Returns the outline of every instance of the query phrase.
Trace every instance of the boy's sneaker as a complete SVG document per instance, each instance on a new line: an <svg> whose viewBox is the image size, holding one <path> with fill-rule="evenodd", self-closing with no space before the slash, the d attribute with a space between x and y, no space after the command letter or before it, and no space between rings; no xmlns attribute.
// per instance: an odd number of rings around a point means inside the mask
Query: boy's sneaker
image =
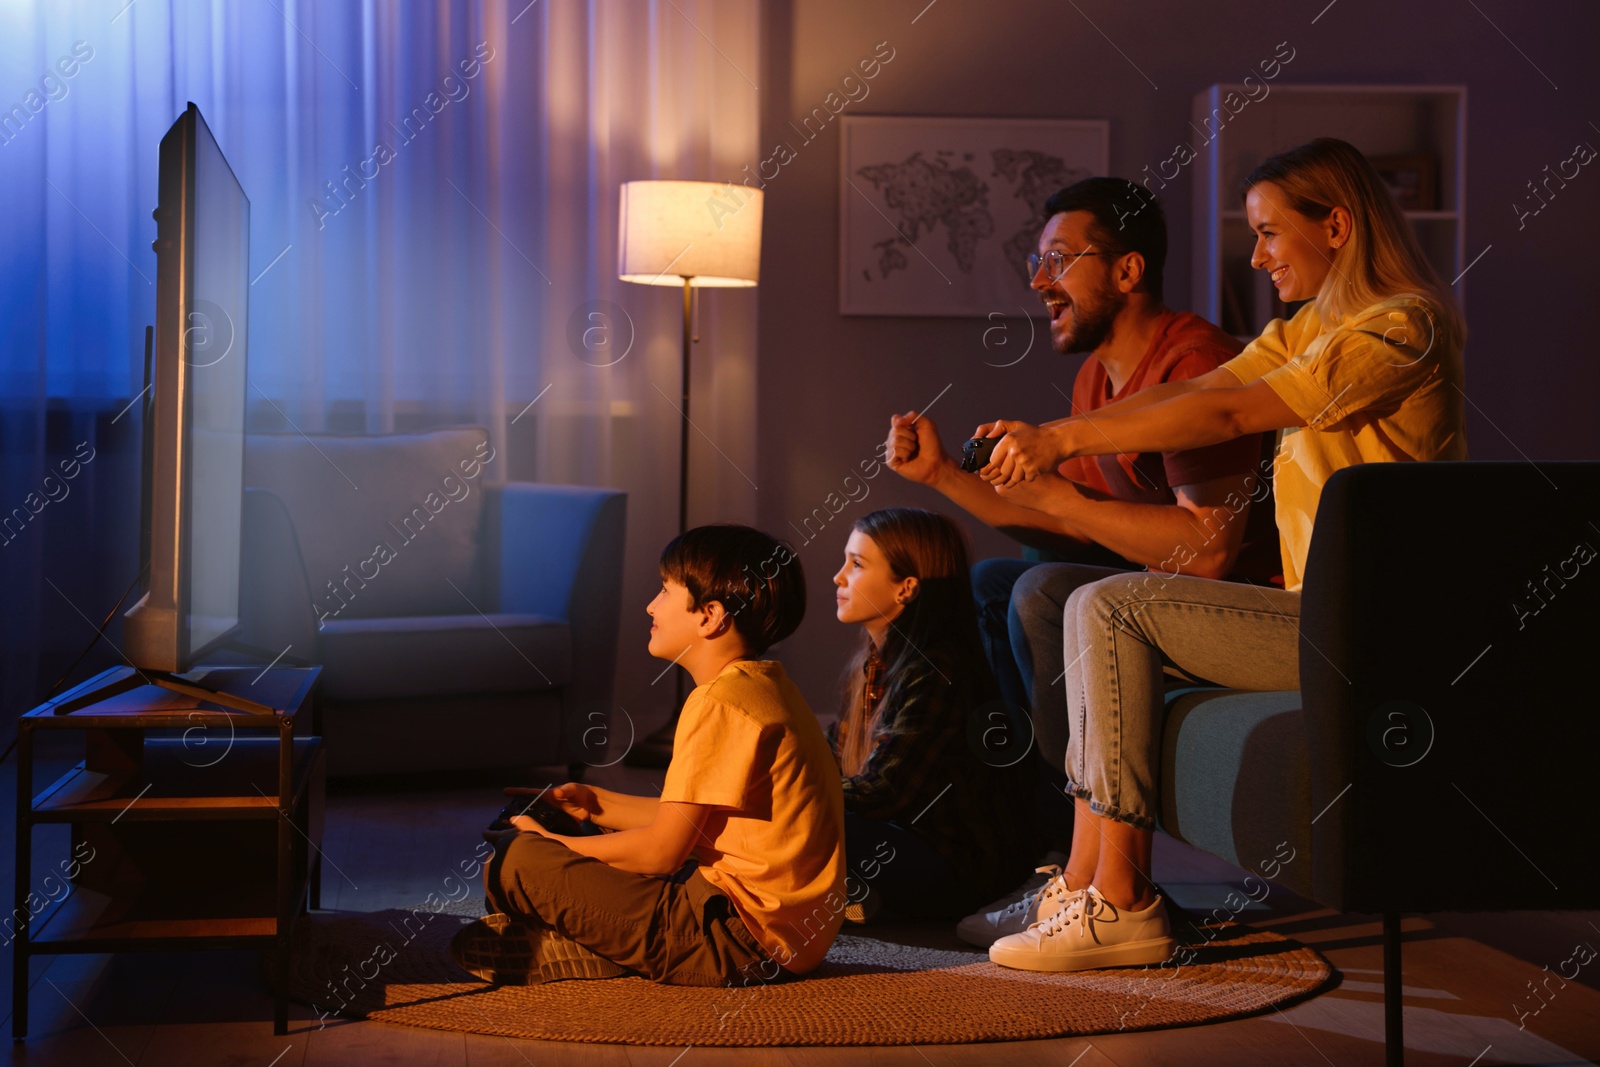
<svg viewBox="0 0 1600 1067"><path fill-rule="evenodd" d="M1067 857L1056 851L1046 855L1047 862L1016 891L987 905L962 920L956 928L957 936L966 943L986 948L1001 937L1024 930L1033 923L1047 917L1060 907L1071 893L1066 887L1063 870Z"/></svg>
<svg viewBox="0 0 1600 1067"><path fill-rule="evenodd" d="M493 913L465 925L453 936L450 946L450 956L458 966L477 977L496 985L528 985L565 979L598 979L622 976L628 973L627 969L567 938L546 925L520 922L503 913Z"/></svg>
<svg viewBox="0 0 1600 1067"><path fill-rule="evenodd" d="M864 925L870 923L882 909L882 897L875 889L869 886L867 891L859 901L847 901L843 914L845 922L856 925Z"/></svg>
<svg viewBox="0 0 1600 1067"><path fill-rule="evenodd" d="M1157 964L1171 956L1174 946L1163 899L1158 895L1151 906L1138 911L1119 910L1092 886L1074 895L1058 913L1018 933L1001 938L990 947L990 961L1004 966L1035 971L1076 971L1112 967Z"/></svg>

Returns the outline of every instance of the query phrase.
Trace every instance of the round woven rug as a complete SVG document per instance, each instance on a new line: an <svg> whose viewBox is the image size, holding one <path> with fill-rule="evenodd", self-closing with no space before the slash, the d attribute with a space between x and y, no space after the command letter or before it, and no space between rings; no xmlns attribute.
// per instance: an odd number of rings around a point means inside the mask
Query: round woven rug
<svg viewBox="0 0 1600 1067"><path fill-rule="evenodd" d="M1167 965L1062 974L1044 974L1001 968L979 950L921 947L854 933L840 934L823 964L802 979L738 988L667 987L634 976L598 981L566 981L530 987L493 987L459 970L447 955L450 936L474 915L453 914L451 910L312 914L298 924L290 971L290 998L312 1007L322 1020L338 1016L539 1040L709 1046L901 1045L1008 1041L1194 1025L1252 1014L1319 991L1336 973L1320 953L1279 935L1233 924L1188 955Z"/></svg>

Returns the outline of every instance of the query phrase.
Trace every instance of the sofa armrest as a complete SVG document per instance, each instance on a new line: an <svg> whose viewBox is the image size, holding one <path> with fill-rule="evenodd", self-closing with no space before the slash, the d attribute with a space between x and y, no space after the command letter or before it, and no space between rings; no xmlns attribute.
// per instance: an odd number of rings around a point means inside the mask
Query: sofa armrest
<svg viewBox="0 0 1600 1067"><path fill-rule="evenodd" d="M1588 876L1585 850L1574 847L1570 829L1600 815L1591 764L1600 739L1589 668L1600 598L1600 463L1435 463L1362 465L1336 473L1322 492L1303 590L1299 664L1311 761L1316 898L1341 910L1372 911L1580 908L1600 906L1600 885Z"/></svg>
<svg viewBox="0 0 1600 1067"><path fill-rule="evenodd" d="M583 741L587 728L610 722L620 614L627 497L624 492L609 489L521 483L488 488L486 523L489 588L498 591L498 611L535 614L569 621L573 653L571 680L564 697L564 748L568 763L584 759Z"/></svg>

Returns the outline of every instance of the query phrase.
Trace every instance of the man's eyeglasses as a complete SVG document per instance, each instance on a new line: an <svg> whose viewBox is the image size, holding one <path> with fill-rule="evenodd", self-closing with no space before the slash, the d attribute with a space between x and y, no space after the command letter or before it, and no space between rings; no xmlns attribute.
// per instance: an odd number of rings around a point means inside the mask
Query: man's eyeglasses
<svg viewBox="0 0 1600 1067"><path fill-rule="evenodd" d="M1050 250L1042 256L1035 253L1028 256L1027 262L1030 279L1037 276L1042 264L1046 272L1047 279L1053 282L1062 277L1068 269L1068 261L1087 256L1108 255L1119 254L1108 251L1088 251L1068 254L1057 250Z"/></svg>

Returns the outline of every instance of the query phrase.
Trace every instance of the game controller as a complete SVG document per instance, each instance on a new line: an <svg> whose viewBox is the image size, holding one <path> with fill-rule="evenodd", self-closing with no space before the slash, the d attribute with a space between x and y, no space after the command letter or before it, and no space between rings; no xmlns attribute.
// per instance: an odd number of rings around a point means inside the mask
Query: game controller
<svg viewBox="0 0 1600 1067"><path fill-rule="evenodd" d="M960 469L965 472L974 473L988 465L994 449L1001 437L976 437L969 440L963 445Z"/></svg>
<svg viewBox="0 0 1600 1067"><path fill-rule="evenodd" d="M510 820L517 815L526 815L534 819L538 824L551 833L566 836L582 836L589 833L584 824L558 808L539 802L540 793L523 797L516 797L502 809L498 816L487 828L489 832L501 832L514 829Z"/></svg>

